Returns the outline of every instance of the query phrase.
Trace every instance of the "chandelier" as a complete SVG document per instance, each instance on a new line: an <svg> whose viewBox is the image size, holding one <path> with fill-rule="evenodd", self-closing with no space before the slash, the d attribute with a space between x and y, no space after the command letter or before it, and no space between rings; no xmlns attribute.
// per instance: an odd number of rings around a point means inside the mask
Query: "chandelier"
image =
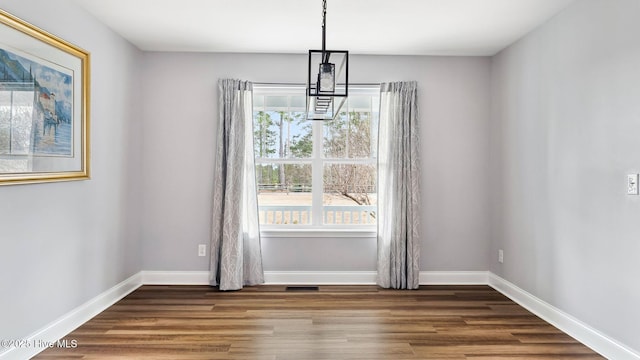
<svg viewBox="0 0 640 360"><path fill-rule="evenodd" d="M311 120L332 120L336 118L345 102L348 94L348 51L340 50L326 50L326 0L323 0L322 11L322 50L309 50L307 88L307 102L306 106L307 118Z"/></svg>

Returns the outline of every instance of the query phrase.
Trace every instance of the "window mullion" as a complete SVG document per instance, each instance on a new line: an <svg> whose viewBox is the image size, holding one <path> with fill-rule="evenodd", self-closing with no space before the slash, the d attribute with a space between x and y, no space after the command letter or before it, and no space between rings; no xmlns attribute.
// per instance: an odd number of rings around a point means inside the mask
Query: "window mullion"
<svg viewBox="0 0 640 360"><path fill-rule="evenodd" d="M374 158L357 158L343 159L331 158L329 159L323 159L324 164L330 163L333 164L376 164L378 159Z"/></svg>
<svg viewBox="0 0 640 360"><path fill-rule="evenodd" d="M307 164L312 162L312 158L286 158L282 159L278 158L256 158L255 161L256 164Z"/></svg>
<svg viewBox="0 0 640 360"><path fill-rule="evenodd" d="M323 159L322 155L323 149L323 129L321 121L314 121L312 125L313 129L313 151L312 174L312 225L323 225L323 207L322 209L323 201Z"/></svg>

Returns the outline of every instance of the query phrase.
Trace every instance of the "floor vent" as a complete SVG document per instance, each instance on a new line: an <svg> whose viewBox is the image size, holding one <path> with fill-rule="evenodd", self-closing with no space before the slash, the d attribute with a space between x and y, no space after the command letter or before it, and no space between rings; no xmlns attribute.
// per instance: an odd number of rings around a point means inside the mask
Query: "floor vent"
<svg viewBox="0 0 640 360"><path fill-rule="evenodd" d="M286 289L286 291L300 292L301 291L319 291L319 287L317 286L287 286Z"/></svg>

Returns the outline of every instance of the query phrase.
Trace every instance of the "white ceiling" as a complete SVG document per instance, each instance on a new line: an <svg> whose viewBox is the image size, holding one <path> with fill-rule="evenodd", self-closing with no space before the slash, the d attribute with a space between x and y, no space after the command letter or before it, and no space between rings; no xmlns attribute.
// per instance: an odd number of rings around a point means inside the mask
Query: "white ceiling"
<svg viewBox="0 0 640 360"><path fill-rule="evenodd" d="M493 55L547 20L575 0L327 0L327 49L345 50L358 54L433 55ZM305 53L310 49L320 49L321 42L322 0L74 0L83 8L142 50L157 51L292 53Z"/></svg>

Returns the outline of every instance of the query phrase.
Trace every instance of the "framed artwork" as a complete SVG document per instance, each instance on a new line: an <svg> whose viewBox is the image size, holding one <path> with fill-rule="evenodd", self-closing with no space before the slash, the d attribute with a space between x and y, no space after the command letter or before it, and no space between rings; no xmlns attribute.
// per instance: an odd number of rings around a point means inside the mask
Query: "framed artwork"
<svg viewBox="0 0 640 360"><path fill-rule="evenodd" d="M0 185L89 179L89 63L90 57L88 52L40 29L0 9Z"/></svg>

